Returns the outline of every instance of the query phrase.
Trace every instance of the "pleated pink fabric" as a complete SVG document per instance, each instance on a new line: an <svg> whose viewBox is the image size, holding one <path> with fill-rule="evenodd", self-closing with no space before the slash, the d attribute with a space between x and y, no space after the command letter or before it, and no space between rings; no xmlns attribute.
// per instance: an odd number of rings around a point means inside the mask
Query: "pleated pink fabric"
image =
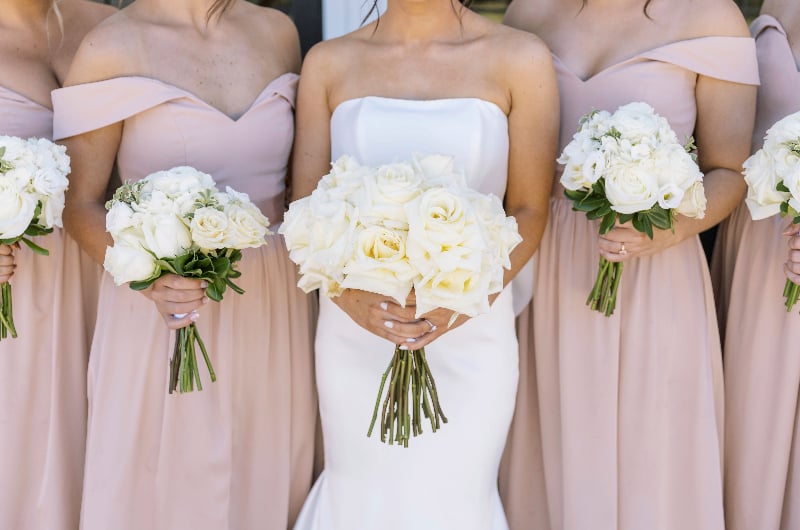
<svg viewBox="0 0 800 530"><path fill-rule="evenodd" d="M725 343L726 412L725 499L728 530L794 530L800 528L800 351L800 317L797 310L787 314L782 295L785 278L782 267L788 256L787 238L780 233L787 222L778 216L753 222L746 207L743 203L729 221L723 233L724 252L716 254L727 279L719 288L729 302ZM754 151L760 148L766 131L775 122L787 115L800 111L800 76L785 31L775 18L764 15L753 21L751 29L757 43L759 66L762 83L759 92Z"/></svg>
<svg viewBox="0 0 800 530"><path fill-rule="evenodd" d="M261 249L245 251L238 283L246 292L243 296L229 292L223 301L205 306L197 323L219 378L212 384L201 366L204 391L167 396L168 362L173 338L150 300L124 286L116 287L106 273L101 284L97 330L92 346L88 377L89 421L81 528L88 530L216 530L285 529L293 522L311 485L316 414L312 351L316 302L296 288L297 275L280 236L272 235ZM248 194L275 226L282 221L286 171L293 138L293 105L298 76L286 73L271 82L241 117L234 120L186 91L151 78L125 77L65 88L54 92L56 138L70 137L123 120L123 135L117 161L122 179L139 179L154 171L188 164L213 175L221 189L228 185Z"/></svg>
<svg viewBox="0 0 800 530"><path fill-rule="evenodd" d="M598 225L572 209L558 184L551 202L550 220L538 252L533 302L518 320L520 343L529 345L520 355L520 392L501 482L502 493L512 529L607 530L723 530L722 481L723 396L720 345L709 273L697 236L656 255L626 262L615 313L609 318L588 309L585 303L597 272ZM582 115L594 109L612 110L631 101L646 101L669 120L680 139L692 134L696 119L695 85L700 75L737 83L758 84L758 74L753 39L713 36L669 43L610 66L588 79L581 80L555 57L561 97L561 147L569 141Z"/></svg>
<svg viewBox="0 0 800 530"><path fill-rule="evenodd" d="M100 270L61 229L56 228L52 234L36 239L37 244L49 250L50 256L37 256L24 245L16 254L17 270L11 281L14 305L13 309L18 338L0 341L0 528L18 530L75 529L78 524L80 505L86 420L86 372L90 343L95 317ZM53 112L10 89L0 87L0 135L52 138Z"/></svg>

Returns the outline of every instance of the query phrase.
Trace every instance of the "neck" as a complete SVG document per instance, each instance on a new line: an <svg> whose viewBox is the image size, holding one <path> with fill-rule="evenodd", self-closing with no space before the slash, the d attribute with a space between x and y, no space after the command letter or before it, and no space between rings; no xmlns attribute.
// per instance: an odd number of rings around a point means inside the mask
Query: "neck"
<svg viewBox="0 0 800 530"><path fill-rule="evenodd" d="M51 2L48 0L0 0L0 12L2 16L0 19L0 25L13 26L22 26L27 27L33 25L40 25L44 23L51 7Z"/></svg>
<svg viewBox="0 0 800 530"><path fill-rule="evenodd" d="M214 0L137 0L133 5L147 12L150 16L166 23L181 24L191 24L198 28L203 29L217 21L215 17L208 21L208 13L214 3Z"/></svg>
<svg viewBox="0 0 800 530"><path fill-rule="evenodd" d="M458 0L389 0L385 14L381 18L375 33L387 39L411 44L415 44L446 40L457 40L461 38L462 27L460 17L468 11Z"/></svg>

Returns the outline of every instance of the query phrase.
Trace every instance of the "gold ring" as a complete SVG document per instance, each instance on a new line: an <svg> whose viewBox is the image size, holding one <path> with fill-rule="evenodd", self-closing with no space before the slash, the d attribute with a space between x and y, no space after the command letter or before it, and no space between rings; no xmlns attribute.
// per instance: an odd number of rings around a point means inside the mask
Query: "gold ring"
<svg viewBox="0 0 800 530"><path fill-rule="evenodd" d="M627 253L624 242L620 242L620 250L618 251L618 255L623 256L627 255Z"/></svg>

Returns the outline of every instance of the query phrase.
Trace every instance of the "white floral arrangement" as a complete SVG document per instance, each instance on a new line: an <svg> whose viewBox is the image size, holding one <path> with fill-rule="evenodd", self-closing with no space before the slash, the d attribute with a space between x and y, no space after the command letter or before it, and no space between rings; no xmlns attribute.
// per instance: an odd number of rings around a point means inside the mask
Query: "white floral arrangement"
<svg viewBox="0 0 800 530"><path fill-rule="evenodd" d="M48 251L29 238L47 235L62 224L62 214L65 202L64 196L69 184L67 176L70 172L70 160L64 147L42 138L23 139L18 137L0 136L0 244L13 245L21 242L39 255L49 255ZM9 336L16 339L17 335L13 319L11 285L5 282L0 289L0 340Z"/></svg>
<svg viewBox="0 0 800 530"><path fill-rule="evenodd" d="M767 131L762 148L746 160L743 165L745 180L748 186L746 203L753 220L761 220L778 214L791 218L793 224L800 224L800 112L785 117L777 122ZM787 311L791 311L800 296L800 287L787 279L784 291Z"/></svg>
<svg viewBox="0 0 800 530"><path fill-rule="evenodd" d="M335 297L349 288L383 294L404 306L413 289L417 318L438 307L454 311L453 321L459 313L471 317L489 311L489 295L502 291L504 271L511 267L510 253L521 241L515 219L506 216L500 198L469 189L464 174L454 169L454 158L442 155L414 156L413 160L374 167L362 166L353 157L343 156L333 163L331 172L323 177L312 194L291 204L280 231L284 236L291 259L298 264L301 275L298 285L306 293L318 288L324 296ZM394 357L383 377L379 393L380 399L387 376L391 383L384 404L380 429L382 441L397 442L407 447L412 427L414 437L422 432L420 412L430 419L433 432L445 421L423 349L407 352L396 347ZM400 389L393 388L399 381L392 375L406 371L407 363L411 364L411 371L426 385L422 392L412 392L412 403L408 399L411 387L407 378ZM377 402L368 436L377 418Z"/></svg>
<svg viewBox="0 0 800 530"><path fill-rule="evenodd" d="M557 161L564 166L560 181L575 210L585 212L588 218L600 220L600 234L607 234L618 222L632 224L635 229L653 238L653 229L672 230L675 214L701 219L705 213L706 201L702 174L691 152L694 148L692 139L682 146L667 120L646 103L634 102L622 106L613 113L606 111L595 111L582 118L578 130ZM622 267L622 263L611 263L601 257L598 276L586 304L609 317L613 313Z"/></svg>
<svg viewBox="0 0 800 530"><path fill-rule="evenodd" d="M133 290L144 290L165 273L207 281L206 295L212 300L221 301L228 286L241 295L244 291L231 281L242 274L234 266L242 257L241 249L260 247L266 243L269 221L251 201L247 195L227 187L225 193L218 190L211 176L191 167L178 167L151 174L139 181L126 183L116 191L112 200L107 203L106 227L115 244L106 250L104 268L111 273L117 286L128 282ZM169 391L189 392L194 390L194 382L202 390L195 354L195 342L200 346L213 382L216 378L203 342L194 323L177 332L175 354L172 358Z"/></svg>

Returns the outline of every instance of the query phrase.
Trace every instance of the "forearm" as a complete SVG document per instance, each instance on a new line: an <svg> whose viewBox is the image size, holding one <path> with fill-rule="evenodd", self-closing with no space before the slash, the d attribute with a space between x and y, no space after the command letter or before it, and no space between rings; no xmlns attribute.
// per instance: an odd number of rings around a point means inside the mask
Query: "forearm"
<svg viewBox="0 0 800 530"><path fill-rule="evenodd" d="M68 202L63 215L65 228L83 250L96 262L103 264L107 247L113 245L113 241L105 229L106 209L100 204L92 202L71 204Z"/></svg>
<svg viewBox="0 0 800 530"><path fill-rule="evenodd" d="M522 236L522 241L514 250L510 256L511 268L504 273L504 285L507 285L514 278L530 259L538 248L545 230L548 217L548 205L541 209L531 208L523 208L508 214L514 216L517 222L520 235Z"/></svg>
<svg viewBox="0 0 800 530"><path fill-rule="evenodd" d="M705 215L702 219L689 218L678 214L675 219L675 235L682 241L711 228L728 217L744 198L746 190L746 185L740 172L724 168L716 168L706 173L704 180L704 185L707 204Z"/></svg>

